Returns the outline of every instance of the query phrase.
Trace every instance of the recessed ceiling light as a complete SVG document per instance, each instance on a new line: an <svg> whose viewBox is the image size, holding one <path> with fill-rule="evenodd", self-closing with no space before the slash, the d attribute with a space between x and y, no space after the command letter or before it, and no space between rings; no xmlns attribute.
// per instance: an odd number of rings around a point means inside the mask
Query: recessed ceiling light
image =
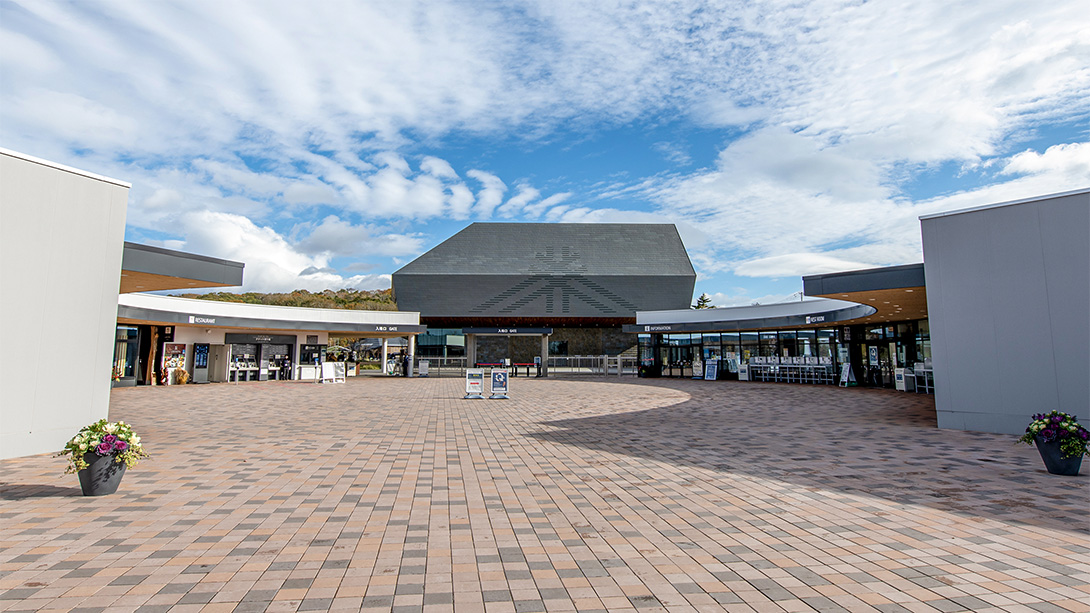
<svg viewBox="0 0 1090 613"><path fill-rule="evenodd" d="M906 289L905 292L907 293L911 293L915 291L912 289Z"/></svg>

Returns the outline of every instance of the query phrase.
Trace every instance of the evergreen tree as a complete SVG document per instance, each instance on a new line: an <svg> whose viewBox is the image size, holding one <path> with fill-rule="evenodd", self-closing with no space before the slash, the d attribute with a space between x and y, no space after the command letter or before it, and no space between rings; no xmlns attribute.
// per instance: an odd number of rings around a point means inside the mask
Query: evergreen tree
<svg viewBox="0 0 1090 613"><path fill-rule="evenodd" d="M715 305L711 304L711 298L707 293L703 293L698 299L696 303L692 308L697 309L701 309L716 308Z"/></svg>

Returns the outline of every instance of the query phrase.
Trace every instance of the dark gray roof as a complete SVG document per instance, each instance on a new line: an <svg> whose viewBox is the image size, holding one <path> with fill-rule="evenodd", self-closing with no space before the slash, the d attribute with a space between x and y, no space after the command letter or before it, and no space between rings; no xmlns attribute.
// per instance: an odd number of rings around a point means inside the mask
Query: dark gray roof
<svg viewBox="0 0 1090 613"><path fill-rule="evenodd" d="M592 224L474 223L394 273L392 282L399 309L419 311L423 317L633 318L636 310L688 308L696 276L676 228L670 224Z"/></svg>
<svg viewBox="0 0 1090 613"><path fill-rule="evenodd" d="M529 223L474 223L464 229L402 268L396 274L536 274L576 273L586 275L696 275L675 226L671 224L575 224Z"/></svg>

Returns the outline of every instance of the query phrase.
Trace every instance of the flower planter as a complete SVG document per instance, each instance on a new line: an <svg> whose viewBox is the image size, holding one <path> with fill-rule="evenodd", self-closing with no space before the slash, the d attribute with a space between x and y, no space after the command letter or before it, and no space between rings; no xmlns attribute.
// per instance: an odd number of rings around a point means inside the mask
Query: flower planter
<svg viewBox="0 0 1090 613"><path fill-rule="evenodd" d="M77 471L84 496L101 496L115 493L127 468L124 462L116 463L116 457L112 454L101 456L93 452L84 454L84 461L88 464L88 468Z"/></svg>
<svg viewBox="0 0 1090 613"><path fill-rule="evenodd" d="M1051 474L1074 476L1078 475L1083 457L1081 453L1075 457L1063 458L1061 453L1059 440L1053 440L1045 443L1039 436L1034 438L1036 446L1046 467L1047 472Z"/></svg>

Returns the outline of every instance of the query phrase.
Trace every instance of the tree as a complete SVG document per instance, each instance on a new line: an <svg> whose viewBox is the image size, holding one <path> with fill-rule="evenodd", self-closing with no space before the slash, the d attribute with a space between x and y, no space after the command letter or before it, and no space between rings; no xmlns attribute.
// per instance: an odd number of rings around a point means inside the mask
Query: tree
<svg viewBox="0 0 1090 613"><path fill-rule="evenodd" d="M716 308L715 305L711 304L711 300L710 296L706 293L702 293L695 304L691 308L698 309L703 309Z"/></svg>

